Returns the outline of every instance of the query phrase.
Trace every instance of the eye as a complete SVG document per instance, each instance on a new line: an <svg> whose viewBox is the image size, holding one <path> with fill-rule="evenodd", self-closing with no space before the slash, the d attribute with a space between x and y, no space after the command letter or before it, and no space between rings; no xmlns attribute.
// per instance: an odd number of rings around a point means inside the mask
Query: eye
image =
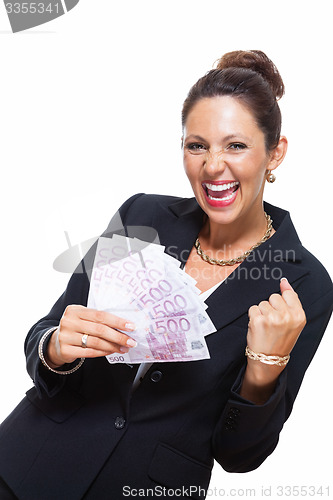
<svg viewBox="0 0 333 500"><path fill-rule="evenodd" d="M206 151L206 146L201 143L190 143L185 146L187 150L191 151L193 153L199 154Z"/></svg>
<svg viewBox="0 0 333 500"><path fill-rule="evenodd" d="M228 147L227 149L236 151L240 151L245 149L248 147L245 144L241 143L231 143Z"/></svg>

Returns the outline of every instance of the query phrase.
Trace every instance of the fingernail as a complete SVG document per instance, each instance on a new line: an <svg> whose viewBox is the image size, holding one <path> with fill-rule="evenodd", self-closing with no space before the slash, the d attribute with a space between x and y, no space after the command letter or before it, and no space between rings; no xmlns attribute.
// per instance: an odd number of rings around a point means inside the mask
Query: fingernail
<svg viewBox="0 0 333 500"><path fill-rule="evenodd" d="M137 344L137 342L133 339L129 338L126 343L127 345L131 347L135 347Z"/></svg>
<svg viewBox="0 0 333 500"><path fill-rule="evenodd" d="M286 277L282 277L280 281L283 281L284 280L288 282L287 278Z"/></svg>
<svg viewBox="0 0 333 500"><path fill-rule="evenodd" d="M135 324L129 322L125 324L125 328L126 330L130 330L134 331L136 329Z"/></svg>
<svg viewBox="0 0 333 500"><path fill-rule="evenodd" d="M124 353L128 353L129 352L129 348L121 346L119 350Z"/></svg>

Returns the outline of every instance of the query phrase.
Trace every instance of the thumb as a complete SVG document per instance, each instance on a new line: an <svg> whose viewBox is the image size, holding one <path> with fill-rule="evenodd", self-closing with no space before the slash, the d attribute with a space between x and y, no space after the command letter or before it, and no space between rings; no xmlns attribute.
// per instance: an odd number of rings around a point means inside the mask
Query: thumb
<svg viewBox="0 0 333 500"><path fill-rule="evenodd" d="M283 277L282 279L281 277L280 286L281 294L283 294L283 292L287 290L292 290L293 292L293 289L287 279L288 278Z"/></svg>

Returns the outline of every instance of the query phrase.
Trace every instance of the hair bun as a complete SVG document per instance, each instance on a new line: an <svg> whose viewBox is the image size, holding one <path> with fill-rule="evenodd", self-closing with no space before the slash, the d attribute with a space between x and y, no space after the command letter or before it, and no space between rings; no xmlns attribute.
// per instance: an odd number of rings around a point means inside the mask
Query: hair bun
<svg viewBox="0 0 333 500"><path fill-rule="evenodd" d="M220 70L232 67L235 68L248 68L260 74L267 82L269 84L274 96L279 99L283 96L285 89L283 81L274 63L268 58L264 52L257 50L253 50L249 51L234 51L224 54L217 62L216 69L220 69Z"/></svg>

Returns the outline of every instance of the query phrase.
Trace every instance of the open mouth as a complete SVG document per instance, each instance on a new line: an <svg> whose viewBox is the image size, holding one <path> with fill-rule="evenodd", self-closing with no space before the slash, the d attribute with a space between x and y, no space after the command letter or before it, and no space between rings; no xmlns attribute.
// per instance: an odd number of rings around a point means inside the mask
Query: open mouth
<svg viewBox="0 0 333 500"><path fill-rule="evenodd" d="M202 185L208 199L208 200L220 202L226 202L233 199L235 195L235 192L238 190L240 182L236 181L231 181L229 182L223 182L215 183L203 182Z"/></svg>

